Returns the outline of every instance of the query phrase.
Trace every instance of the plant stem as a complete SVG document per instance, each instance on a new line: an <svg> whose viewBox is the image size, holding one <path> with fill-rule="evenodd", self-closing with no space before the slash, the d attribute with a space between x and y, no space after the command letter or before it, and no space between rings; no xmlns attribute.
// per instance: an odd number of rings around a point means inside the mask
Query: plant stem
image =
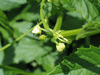
<svg viewBox="0 0 100 75"><path fill-rule="evenodd" d="M68 36L78 35L76 34L79 33L81 29L82 31L82 28L78 28L80 29L69 30L65 31L61 31L60 34L65 37Z"/></svg>
<svg viewBox="0 0 100 75"><path fill-rule="evenodd" d="M18 41L25 36L32 31L34 27L30 29L30 30L19 37L14 41L13 42L6 45L0 49L0 51L2 51L8 48L9 47L14 43ZM43 23L41 22L37 24L41 25Z"/></svg>
<svg viewBox="0 0 100 75"><path fill-rule="evenodd" d="M49 30L49 26L48 25L45 21L43 14L43 5L45 1L46 0L42 0L40 8L40 16L43 23L44 28L47 30Z"/></svg>
<svg viewBox="0 0 100 75"><path fill-rule="evenodd" d="M63 29L60 33L63 37L74 36L75 34L75 36L83 29L81 28L72 30L63 31ZM87 36L90 36L100 33L100 30L96 30L98 31L93 31L89 33L84 34ZM77 37L76 40L78 40ZM83 38L84 38L84 37L83 36Z"/></svg>
<svg viewBox="0 0 100 75"><path fill-rule="evenodd" d="M53 30L55 31L60 30L62 23L63 17L63 13L61 11L58 15L57 21L55 26Z"/></svg>

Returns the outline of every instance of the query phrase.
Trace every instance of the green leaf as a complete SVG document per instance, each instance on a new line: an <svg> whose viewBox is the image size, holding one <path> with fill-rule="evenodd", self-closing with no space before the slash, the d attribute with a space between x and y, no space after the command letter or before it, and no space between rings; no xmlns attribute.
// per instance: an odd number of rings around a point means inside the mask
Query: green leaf
<svg viewBox="0 0 100 75"><path fill-rule="evenodd" d="M55 15L60 13L58 12L63 10L62 7L61 3L57 0L53 0L53 2L48 2L48 1L44 3L44 7L43 12L44 16L46 16L50 17L51 15Z"/></svg>
<svg viewBox="0 0 100 75"><path fill-rule="evenodd" d="M7 19L6 15L5 15L1 9L0 10L0 19L3 18L3 19Z"/></svg>
<svg viewBox="0 0 100 75"><path fill-rule="evenodd" d="M66 9L70 9L72 11L73 8L74 10L75 11L83 16L83 18L87 20L87 21L92 20L94 20L99 14L99 13L96 7L91 3L87 0L73 0L75 1L71 0L67 0L69 1L64 0L60 0L60 1L62 4Z"/></svg>
<svg viewBox="0 0 100 75"><path fill-rule="evenodd" d="M27 32L32 26L33 23L31 22L25 21L21 21L23 22L10 22L10 27L11 25L14 30L14 33L16 38Z"/></svg>
<svg viewBox="0 0 100 75"><path fill-rule="evenodd" d="M0 52L0 63L1 65L4 57L4 52ZM4 75L4 70L2 69L0 69L0 75ZM0 48L2 48L1 39L1 35L0 38Z"/></svg>
<svg viewBox="0 0 100 75"><path fill-rule="evenodd" d="M59 59L58 56L58 52L53 52L47 55L45 55L36 59L37 63L40 65L42 65L45 70L48 71L52 70L56 65L55 64L58 59Z"/></svg>
<svg viewBox="0 0 100 75"><path fill-rule="evenodd" d="M0 69L1 68L5 70L5 75L9 74L12 75L22 74L25 75L33 75L33 73L30 73L23 70L12 67L8 66L0 65Z"/></svg>
<svg viewBox="0 0 100 75"><path fill-rule="evenodd" d="M66 56L62 62L63 63L61 63L57 66L56 67L53 71L52 71L47 75L92 75L90 74L99 75L100 73L100 59L99 61L100 57L100 48L92 46L89 47L91 48L79 48L77 52L73 53L69 56Z"/></svg>
<svg viewBox="0 0 100 75"><path fill-rule="evenodd" d="M20 41L14 52L15 52L15 55L13 59L15 63L19 63L21 61L26 61L24 62L28 63L34 60L38 57L40 57L45 54L51 51L52 48L49 46L43 46L43 43L35 39L33 39L25 37L26 38L24 38L21 40Z"/></svg>
<svg viewBox="0 0 100 75"><path fill-rule="evenodd" d="M88 10L88 19L91 20L95 20L95 18L99 16L99 12L95 6L87 0L86 2Z"/></svg>
<svg viewBox="0 0 100 75"><path fill-rule="evenodd" d="M61 29L64 30L69 30L81 28L85 21L83 19L82 15L78 13L75 11L73 12L66 12L66 15L65 15L63 20Z"/></svg>
<svg viewBox="0 0 100 75"><path fill-rule="evenodd" d="M42 45L43 43L39 41L36 40L39 40L38 36L36 36L31 33L27 34L29 35L25 35L28 36L19 41L18 45L14 45L14 43L12 47L7 49L5 52L6 55L4 60L4 64L6 64L19 63L21 61L26 61L24 62L28 63L32 61L37 58L39 51L40 53L40 55L45 54L47 52L49 51L47 50L51 50L51 47L50 49L42 48ZM31 26L35 24L34 23L30 22L34 20L34 21L39 18L39 14L37 13L38 14L26 12L23 13L22 11L22 13L15 17L14 20L13 19L10 23L10 26L13 28L15 36L15 38L17 38L25 33L29 30L31 30L29 29L33 27ZM21 19L22 20L24 21L19 22L15 22ZM23 59L25 58L26 56L28 60ZM24 53L25 53L27 54L23 56ZM38 43L36 44L34 46L34 43ZM45 49L48 51L45 51L43 50ZM8 61L7 59L12 59ZM38 50L35 50L36 47ZM41 45L37 45L40 43ZM21 51L21 55L20 53ZM30 54L31 53L33 54ZM8 56L10 57L7 57Z"/></svg>
<svg viewBox="0 0 100 75"><path fill-rule="evenodd" d="M12 71L7 71L9 70L6 71L5 69L4 74L7 75L16 75L19 74Z"/></svg>
<svg viewBox="0 0 100 75"><path fill-rule="evenodd" d="M27 2L27 0L7 0L9 1L18 3L23 4Z"/></svg>
<svg viewBox="0 0 100 75"><path fill-rule="evenodd" d="M0 9L1 9L5 11L10 10L14 8L18 7L22 4L24 4L28 1L26 0L0 0Z"/></svg>
<svg viewBox="0 0 100 75"><path fill-rule="evenodd" d="M77 1L75 0L74 1L73 3L73 0L66 0L68 1L64 0L60 0L60 1L64 8L68 10L73 11L75 10L74 5L74 3Z"/></svg>
<svg viewBox="0 0 100 75"><path fill-rule="evenodd" d="M3 14L3 12L0 8L0 24L4 26L7 25L8 25L8 21L6 16L4 12Z"/></svg>
<svg viewBox="0 0 100 75"><path fill-rule="evenodd" d="M60 6L60 4L59 0L53 0L52 3L57 6Z"/></svg>
<svg viewBox="0 0 100 75"><path fill-rule="evenodd" d="M33 21L37 21L40 17L38 13L36 13L36 14L32 12L33 13L29 12L27 12L19 14L16 18L16 20L20 20Z"/></svg>
<svg viewBox="0 0 100 75"><path fill-rule="evenodd" d="M4 70L2 69L0 69L0 75L5 75L4 72Z"/></svg>
<svg viewBox="0 0 100 75"><path fill-rule="evenodd" d="M45 2L44 4L43 15L45 16L49 16L47 17L51 16L52 4L53 3Z"/></svg>
<svg viewBox="0 0 100 75"><path fill-rule="evenodd" d="M89 0L91 3L95 5L98 9L99 11L100 9L100 0Z"/></svg>
<svg viewBox="0 0 100 75"><path fill-rule="evenodd" d="M0 28L3 27L7 30L5 31L8 31L10 35L13 35L13 31L9 28L9 23L5 14L6 13L2 13L4 12L0 9ZM1 33L2 33L2 32L1 31Z"/></svg>
<svg viewBox="0 0 100 75"><path fill-rule="evenodd" d="M9 33L3 27L0 28L0 32L1 32L3 39L5 39L3 42L5 43L7 41L10 42L10 38L12 38L9 36ZM6 41L5 40L6 40Z"/></svg>
<svg viewBox="0 0 100 75"><path fill-rule="evenodd" d="M0 37L0 48L2 48L1 38L1 34Z"/></svg>

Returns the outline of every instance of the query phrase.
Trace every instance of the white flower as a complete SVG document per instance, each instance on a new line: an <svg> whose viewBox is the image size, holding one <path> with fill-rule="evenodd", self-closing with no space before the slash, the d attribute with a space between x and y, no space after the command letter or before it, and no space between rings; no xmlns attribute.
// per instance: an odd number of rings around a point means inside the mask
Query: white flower
<svg viewBox="0 0 100 75"><path fill-rule="evenodd" d="M38 25L37 25L33 28L32 33L38 34L41 34L41 27Z"/></svg>
<svg viewBox="0 0 100 75"><path fill-rule="evenodd" d="M63 43L60 43L56 44L56 47L59 52L62 52L65 48L65 44Z"/></svg>

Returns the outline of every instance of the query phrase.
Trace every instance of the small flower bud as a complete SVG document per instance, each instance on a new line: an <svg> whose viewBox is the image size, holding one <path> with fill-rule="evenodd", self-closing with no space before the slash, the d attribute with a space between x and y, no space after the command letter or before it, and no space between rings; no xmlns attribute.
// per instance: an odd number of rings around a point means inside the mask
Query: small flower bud
<svg viewBox="0 0 100 75"><path fill-rule="evenodd" d="M62 52L65 48L65 44L63 43L60 43L56 44L56 47L59 52Z"/></svg>
<svg viewBox="0 0 100 75"><path fill-rule="evenodd" d="M33 28L32 33L38 34L41 34L41 27L38 25L37 25Z"/></svg>
<svg viewBox="0 0 100 75"><path fill-rule="evenodd" d="M44 35L42 35L38 38L43 41L46 39L46 36Z"/></svg>

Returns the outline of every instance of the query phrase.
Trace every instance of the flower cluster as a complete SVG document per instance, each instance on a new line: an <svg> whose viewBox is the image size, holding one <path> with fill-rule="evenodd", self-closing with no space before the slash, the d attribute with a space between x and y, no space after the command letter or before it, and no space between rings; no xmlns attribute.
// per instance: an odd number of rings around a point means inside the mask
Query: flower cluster
<svg viewBox="0 0 100 75"><path fill-rule="evenodd" d="M69 40L65 38L61 34L59 34L60 31L55 32L51 29L49 31L40 27L38 24L36 26L34 26L33 30L32 30L32 33L34 33L35 35L40 34L40 37L38 38L43 41L47 38L48 35L51 39L52 42L56 44L56 48L59 52L62 52L65 49L65 44L64 43L68 43L68 44L71 43ZM47 34L47 36L43 34L42 36L41 33L43 31ZM51 34L53 34L51 35ZM51 36L51 37L50 36Z"/></svg>
<svg viewBox="0 0 100 75"><path fill-rule="evenodd" d="M40 34L40 35L39 39L42 40L46 40L44 39L49 38L52 40L50 41L56 44L56 49L60 52L62 52L65 48L65 43L69 44L70 43L69 39L68 39L64 37L60 34L60 29L62 24L63 16L63 12L59 12L56 23L53 29L52 30L49 26L49 22L48 17L50 16L46 15L44 19L43 10L43 9L45 1L46 0L42 0L41 2L40 9L40 14L41 20L43 24L44 28L42 28L38 25L36 25L33 29L32 33L36 34ZM56 6L55 1L56 2L58 3L57 7L58 5L59 7L59 1L57 0L58 1L52 0L48 0L46 1L51 2L55 4ZM46 35L41 35L41 31L45 32Z"/></svg>

